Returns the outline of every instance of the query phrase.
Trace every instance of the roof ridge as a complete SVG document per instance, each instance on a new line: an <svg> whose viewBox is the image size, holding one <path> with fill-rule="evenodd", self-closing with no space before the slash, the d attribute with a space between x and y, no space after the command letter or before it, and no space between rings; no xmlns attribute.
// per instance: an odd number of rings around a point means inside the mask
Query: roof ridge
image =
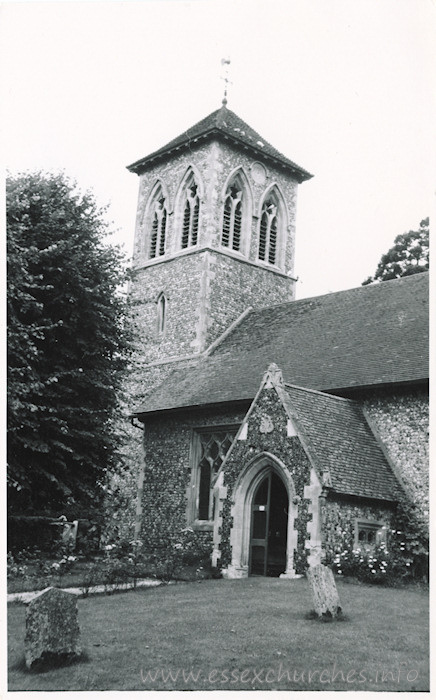
<svg viewBox="0 0 436 700"><path fill-rule="evenodd" d="M357 286L341 290L318 294L310 297L303 297L300 299L295 299L288 301L280 302L257 308L252 310L256 313L263 312L268 309L276 308L293 304L300 302L314 300L327 297L338 294L346 294L344 293L360 290L364 290L368 288L378 288L383 285L391 283L398 283L415 278L419 278L420 276L429 275L429 271L425 271L415 274L383 281L371 283L372 284Z"/></svg>

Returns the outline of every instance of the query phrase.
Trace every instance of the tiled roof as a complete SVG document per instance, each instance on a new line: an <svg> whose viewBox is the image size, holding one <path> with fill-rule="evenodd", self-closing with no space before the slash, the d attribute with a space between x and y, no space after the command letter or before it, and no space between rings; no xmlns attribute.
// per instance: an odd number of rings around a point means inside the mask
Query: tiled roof
<svg viewBox="0 0 436 700"><path fill-rule="evenodd" d="M178 150L191 147L194 142L214 136L218 138L224 138L249 149L257 155L278 162L294 175L299 182L309 179L312 175L279 152L233 112L223 105L222 107L206 117L158 150L128 166L129 171L139 174L143 172L157 160L170 157Z"/></svg>
<svg viewBox="0 0 436 700"><path fill-rule="evenodd" d="M210 356L204 357L191 367L173 371L163 384L155 389L134 413L138 414L179 408L253 399L268 364L274 362L281 368L286 382L312 389L327 391L421 381L428 378L428 272L395 280L287 303L252 311L217 346Z"/></svg>
<svg viewBox="0 0 436 700"><path fill-rule="evenodd" d="M397 500L402 491L357 402L293 386L285 385L285 399L288 411L295 419L304 439L305 446L318 469L329 474L331 488L338 493L393 501Z"/></svg>

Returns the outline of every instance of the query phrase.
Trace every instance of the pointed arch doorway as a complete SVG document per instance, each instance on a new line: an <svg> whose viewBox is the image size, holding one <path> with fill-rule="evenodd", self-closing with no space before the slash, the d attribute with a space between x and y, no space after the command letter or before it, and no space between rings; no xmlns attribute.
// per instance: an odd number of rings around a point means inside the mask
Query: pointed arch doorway
<svg viewBox="0 0 436 700"><path fill-rule="evenodd" d="M254 491L251 508L249 575L278 576L286 571L287 559L287 539L289 500L288 493L284 483L273 469L269 468L263 475L262 479Z"/></svg>

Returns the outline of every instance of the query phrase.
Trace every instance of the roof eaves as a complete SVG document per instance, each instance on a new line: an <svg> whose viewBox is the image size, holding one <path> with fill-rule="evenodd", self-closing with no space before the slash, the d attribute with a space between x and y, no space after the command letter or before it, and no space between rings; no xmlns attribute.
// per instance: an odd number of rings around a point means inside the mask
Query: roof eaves
<svg viewBox="0 0 436 700"><path fill-rule="evenodd" d="M333 399L338 401L347 402L353 404L358 405L357 402L352 399L346 397L342 397L334 395L322 390L318 390L300 386L285 382L285 388L295 389L308 393L319 395L329 399Z"/></svg>
<svg viewBox="0 0 436 700"><path fill-rule="evenodd" d="M331 487L329 490L329 495L336 495L356 498L359 499L367 499L373 501L377 501L391 503L393 504L398 503L399 497L398 495L392 496L391 497L379 495L374 495L364 494L363 495L361 491L357 492L354 488L342 490L338 488Z"/></svg>
<svg viewBox="0 0 436 700"><path fill-rule="evenodd" d="M237 408L250 406L253 401L253 397L247 397L230 400L217 401L210 403L205 402L185 405L169 406L155 409L151 411L144 410L144 401L136 410L129 414L129 418L136 418L142 422L150 418L154 418L166 413L171 414L185 413L187 411L204 411L205 409L212 410L220 410L228 407Z"/></svg>
<svg viewBox="0 0 436 700"><path fill-rule="evenodd" d="M230 141L239 146L244 150L254 153L257 157L261 156L262 158L275 165L291 172L300 183L313 177L313 175L300 166L289 159L285 156L275 156L258 148L254 145L248 143L243 139L234 134L231 134L224 131L217 125L213 125L198 133L191 137L187 133L185 139L173 146L165 146L126 167L128 170L139 175L143 173L156 162L160 160L169 159L178 151L185 150L200 140L205 140L214 136L225 141Z"/></svg>
<svg viewBox="0 0 436 700"><path fill-rule="evenodd" d="M152 166L157 161L170 158L175 152L184 150L192 144L202 139L205 139L217 129L214 128L203 131L192 137L187 136L187 138L174 146L165 146L138 160L130 165L126 166L129 171L139 175L147 169L147 167Z"/></svg>

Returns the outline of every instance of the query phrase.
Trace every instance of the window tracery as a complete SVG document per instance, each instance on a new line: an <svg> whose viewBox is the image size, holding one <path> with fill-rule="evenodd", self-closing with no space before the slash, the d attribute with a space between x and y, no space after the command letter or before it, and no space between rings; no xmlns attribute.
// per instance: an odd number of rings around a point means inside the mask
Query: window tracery
<svg viewBox="0 0 436 700"><path fill-rule="evenodd" d="M237 251L241 251L242 237L242 230L244 211L244 189L240 177L236 177L229 185L225 194L223 218L221 242L221 246Z"/></svg>
<svg viewBox="0 0 436 700"><path fill-rule="evenodd" d="M276 264L277 260L278 236L278 219L279 213L276 201L272 198L267 198L263 204L262 209L260 223L259 238L258 259L272 264Z"/></svg>
<svg viewBox="0 0 436 700"><path fill-rule="evenodd" d="M182 249L197 245L198 239L198 232L200 208L200 202L197 185L192 177L190 180L186 189L186 195L183 214L182 236L181 243Z"/></svg>
<svg viewBox="0 0 436 700"><path fill-rule="evenodd" d="M149 257L151 259L165 255L167 216L168 215L166 201L161 191L159 191L152 206L152 212L150 238Z"/></svg>
<svg viewBox="0 0 436 700"><path fill-rule="evenodd" d="M193 475L195 488L195 502L193 506L193 518L200 521L211 521L213 517L213 485L214 479L235 437L239 426L231 426L198 431L194 435Z"/></svg>

